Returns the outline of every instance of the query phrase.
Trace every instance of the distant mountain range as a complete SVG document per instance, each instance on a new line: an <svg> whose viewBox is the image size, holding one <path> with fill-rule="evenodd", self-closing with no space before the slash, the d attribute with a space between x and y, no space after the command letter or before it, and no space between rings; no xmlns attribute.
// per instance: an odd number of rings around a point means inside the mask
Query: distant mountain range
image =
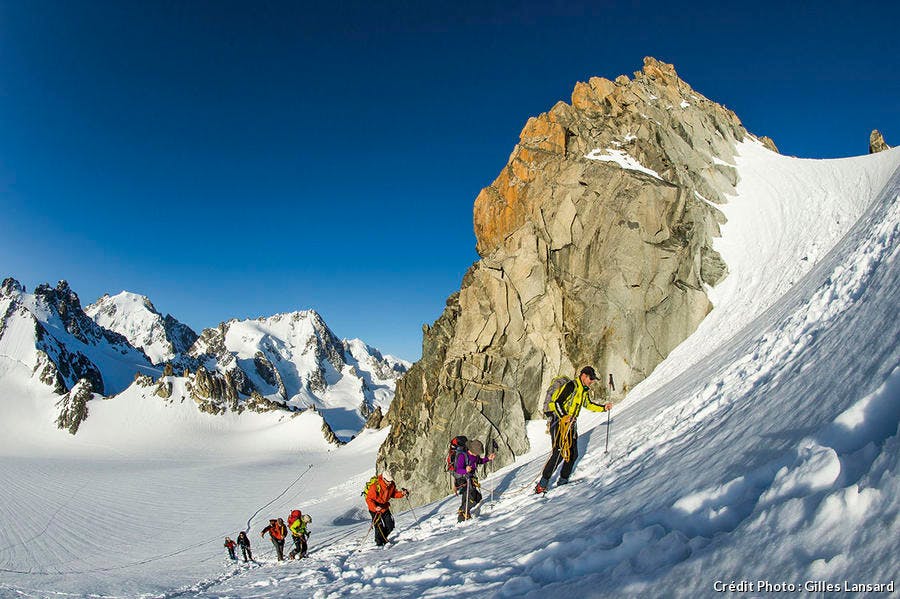
<svg viewBox="0 0 900 599"><path fill-rule="evenodd" d="M170 400L178 390L195 401L199 409L214 415L230 412L283 410L290 413L308 409L322 414L324 436L335 443L350 438L366 425L378 426L393 397L396 380L409 369L410 363L381 353L358 339L339 340L315 310L298 311L252 320L230 320L198 334L172 316L159 314L148 297L124 291L114 296L106 295L83 309L77 294L62 280L54 288L44 283L29 293L18 281L7 277L0 286L0 355L26 366L32 377L61 396L59 426L75 434L90 411L82 406L96 394L109 398L135 384L146 395Z"/></svg>

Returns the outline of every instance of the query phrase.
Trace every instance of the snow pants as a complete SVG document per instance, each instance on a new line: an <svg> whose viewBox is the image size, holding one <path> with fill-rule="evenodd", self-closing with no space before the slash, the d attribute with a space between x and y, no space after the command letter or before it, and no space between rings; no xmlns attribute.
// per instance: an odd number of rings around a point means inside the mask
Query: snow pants
<svg viewBox="0 0 900 599"><path fill-rule="evenodd" d="M461 518L469 519L470 515L471 509L475 507L483 498L477 485L477 480L473 477L469 480L466 476L456 479L455 485L456 491L460 496L461 502L459 512Z"/></svg>
<svg viewBox="0 0 900 599"><path fill-rule="evenodd" d="M561 461L563 464L560 474L561 479L569 479L578 456L578 452L577 441L578 437L576 424L573 423L568 434L565 439L559 436L559 418L554 416L551 420L550 425L550 432L552 443L552 452L542 472L542 484L546 487L551 477ZM569 460L563 462L562 453L562 447L567 441L569 444Z"/></svg>
<svg viewBox="0 0 900 599"><path fill-rule="evenodd" d="M293 536L294 547L289 556L290 559L301 558L306 557L307 553L307 541L305 535L298 536Z"/></svg>
<svg viewBox="0 0 900 599"><path fill-rule="evenodd" d="M253 560L251 549L249 545L245 546L241 544L241 549L244 562L251 561Z"/></svg>
<svg viewBox="0 0 900 599"><path fill-rule="evenodd" d="M377 512L370 511L373 521L373 526L375 533L375 541L377 546L383 546L387 541L387 537L395 527L395 522L389 509L379 515Z"/></svg>

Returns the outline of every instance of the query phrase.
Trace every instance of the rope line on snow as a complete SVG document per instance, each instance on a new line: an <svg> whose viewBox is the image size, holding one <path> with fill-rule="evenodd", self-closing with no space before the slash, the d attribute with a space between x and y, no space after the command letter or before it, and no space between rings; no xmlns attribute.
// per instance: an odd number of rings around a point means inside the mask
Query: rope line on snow
<svg viewBox="0 0 900 599"><path fill-rule="evenodd" d="M163 554L156 555L145 559L116 566L78 570L71 570L52 572L37 570L22 570L0 567L0 572L39 576L55 576L75 574L102 573L120 570L146 564L176 556L219 539L230 534L230 532L225 532L178 550ZM249 532L252 519L263 510L271 505L284 495L307 473L314 467L311 463L296 479L277 496L259 509L247 520L247 529L243 532ZM266 555L270 552L274 552L274 547L261 553L261 557Z"/></svg>
<svg viewBox="0 0 900 599"><path fill-rule="evenodd" d="M302 472L295 480L276 497L266 504L258 509L255 513L248 518L246 527L244 531L245 533L250 531L251 521L264 509L268 507L288 492L307 472L313 468L313 464L309 464L307 469Z"/></svg>

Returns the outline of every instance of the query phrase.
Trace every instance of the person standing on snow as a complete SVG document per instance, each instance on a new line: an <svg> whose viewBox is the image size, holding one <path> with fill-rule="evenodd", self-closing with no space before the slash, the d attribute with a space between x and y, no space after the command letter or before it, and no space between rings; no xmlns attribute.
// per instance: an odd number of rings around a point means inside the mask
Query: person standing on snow
<svg viewBox="0 0 900 599"><path fill-rule="evenodd" d="M478 440L469 440L466 445L466 451L459 453L456 459L455 468L456 477L455 484L455 490L461 497L461 505L458 511L458 522L462 522L471 518L471 509L482 500L476 475L478 466L491 461L495 458L494 452L486 457L480 457L484 450L483 444Z"/></svg>
<svg viewBox="0 0 900 599"><path fill-rule="evenodd" d="M309 534L307 528L307 524L312 521L310 515L303 515L300 510L293 510L288 519L288 527L291 533L294 545L294 549L289 553L289 559L304 558L307 556L307 541Z"/></svg>
<svg viewBox="0 0 900 599"><path fill-rule="evenodd" d="M278 561L284 561L283 549L284 551L285 538L287 534L287 527L282 519L269 519L269 525L262 530L261 537L264 537L267 532L275 548Z"/></svg>
<svg viewBox="0 0 900 599"><path fill-rule="evenodd" d="M224 545L227 549L231 560L237 560L235 550L236 545L234 541L230 537L226 537L225 540Z"/></svg>
<svg viewBox="0 0 900 599"><path fill-rule="evenodd" d="M395 527L395 523L390 510L390 498L401 498L407 495L408 491L397 489L391 473L385 469L368 488L365 495L367 506L371 516L375 533L376 546L384 546L388 536Z"/></svg>
<svg viewBox="0 0 900 599"><path fill-rule="evenodd" d="M592 402L590 398L589 387L598 377L592 366L585 366L576 379L568 382L562 387L555 399L549 405L550 410L546 414L549 420L549 431L552 443L552 452L542 472L542 477L535 487L535 493L542 493L546 491L551 477L560 463L563 463L557 485L568 484L578 454L577 443L577 418L582 407L595 412L611 411L612 404L599 405Z"/></svg>
<svg viewBox="0 0 900 599"><path fill-rule="evenodd" d="M237 540L237 544L241 547L242 554L244 562L251 561L253 560L249 539L244 531L241 531L238 536Z"/></svg>

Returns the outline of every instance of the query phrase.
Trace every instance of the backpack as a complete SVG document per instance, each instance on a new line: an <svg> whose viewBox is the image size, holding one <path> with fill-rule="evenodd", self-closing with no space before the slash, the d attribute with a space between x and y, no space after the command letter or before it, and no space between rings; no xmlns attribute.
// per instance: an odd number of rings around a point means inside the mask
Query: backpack
<svg viewBox="0 0 900 599"><path fill-rule="evenodd" d="M446 470L455 474L456 468L456 462L459 455L466 452L467 447L466 447L468 440L466 436L459 435L450 440L448 453L446 459Z"/></svg>
<svg viewBox="0 0 900 599"><path fill-rule="evenodd" d="M362 496L367 496L369 490L372 485L376 483L378 476L376 475L372 477L371 477L367 483L366 483L362 492L361 493Z"/></svg>
<svg viewBox="0 0 900 599"><path fill-rule="evenodd" d="M288 528L290 528L294 522L298 519L300 519L302 515L300 510L293 510L290 515L287 521Z"/></svg>
<svg viewBox="0 0 900 599"><path fill-rule="evenodd" d="M552 381L546 392L545 398L542 407L542 411L544 414L551 413L555 413L554 403L559 396L562 390L571 380L568 376L556 376Z"/></svg>
<svg viewBox="0 0 900 599"><path fill-rule="evenodd" d="M305 514L302 516L302 520L304 524L310 524L312 521L311 515Z"/></svg>

